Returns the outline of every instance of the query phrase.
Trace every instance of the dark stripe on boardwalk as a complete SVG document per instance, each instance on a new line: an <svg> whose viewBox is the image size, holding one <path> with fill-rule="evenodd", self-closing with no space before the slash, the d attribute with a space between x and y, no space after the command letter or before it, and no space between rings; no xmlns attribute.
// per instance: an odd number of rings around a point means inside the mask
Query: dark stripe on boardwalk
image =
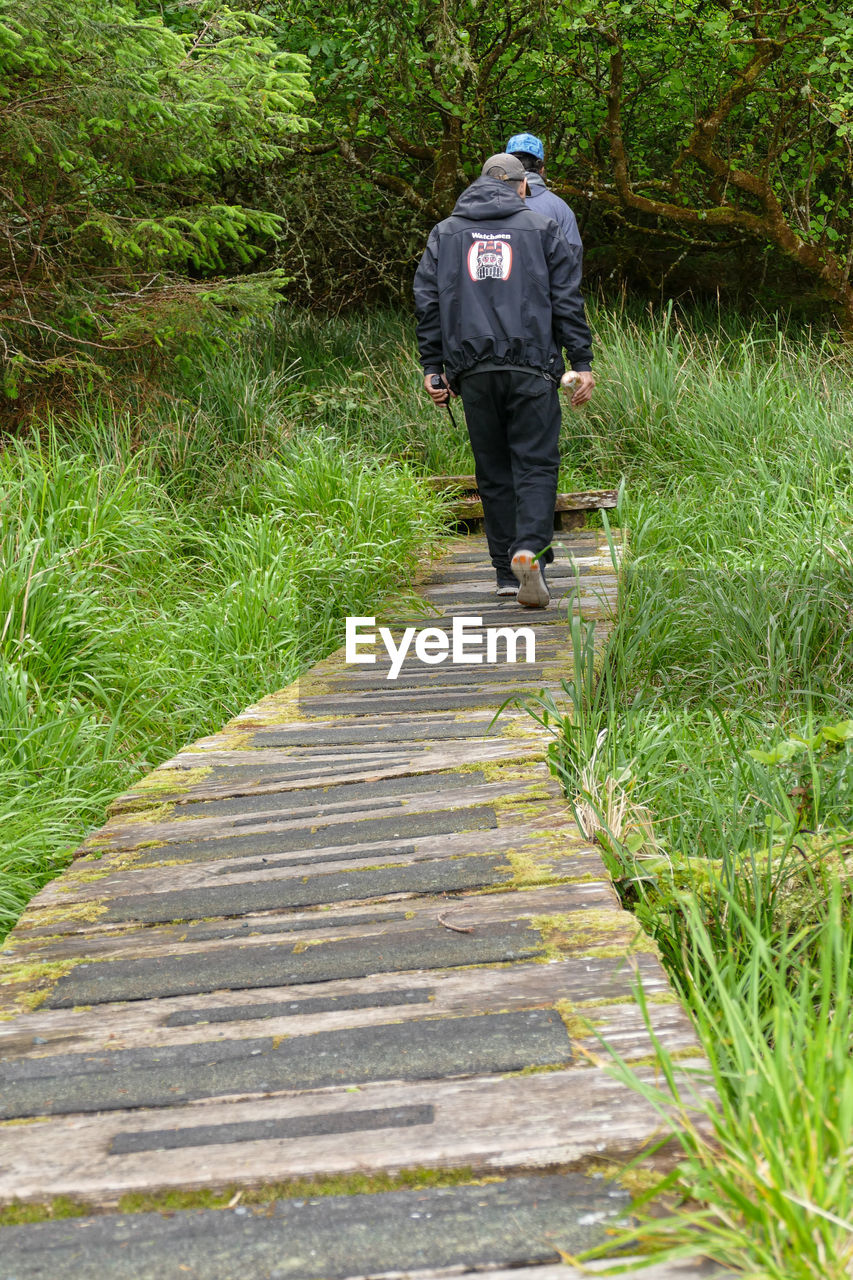
<svg viewBox="0 0 853 1280"><path fill-rule="evenodd" d="M259 730L251 738L250 748L301 746L306 747L344 745L361 743L372 744L381 739L385 742L420 742L505 736L506 724L501 727L492 724L487 717L475 721L458 719L452 716L434 716L427 719L410 717L376 725L355 722L334 727L311 728L310 724L293 728L272 728ZM340 707L335 703L335 713L340 715Z"/></svg>
<svg viewBox="0 0 853 1280"><path fill-rule="evenodd" d="M405 1128L432 1124L434 1120L434 1107L430 1105L412 1105L395 1108L374 1109L356 1112L335 1112L317 1116L296 1117L284 1120L270 1120L199 1126L181 1129L137 1131L117 1135L111 1140L109 1155L120 1155L146 1151L165 1150L257 1141L284 1140L395 1128Z"/></svg>
<svg viewBox="0 0 853 1280"><path fill-rule="evenodd" d="M235 990L364 977L372 974L502 962L542 955L543 943L524 920L508 925L489 924L486 932L467 934L437 932L435 928L409 932L396 938L385 936L338 941L333 940L298 953L283 944L260 944L198 953L131 960L81 964L58 980L45 1002L45 1008L72 1008L79 1005L193 994L221 990Z"/></svg>
<svg viewBox="0 0 853 1280"><path fill-rule="evenodd" d="M271 1018L273 1017L314 1015L324 1013L406 1005L428 1005L434 996L434 989L422 987L335 996L310 998L264 1004L219 1006L205 1009L175 1011L167 1017L162 1025L170 1027Z"/></svg>
<svg viewBox="0 0 853 1280"><path fill-rule="evenodd" d="M224 864L215 870L224 875L234 875L234 868L229 865L231 861L255 857L261 861L250 863L240 863L239 872L269 870L271 866L266 859L281 853L300 852L301 845L294 850L283 846L280 836L266 834L258 835L252 834L238 839L212 838L206 840L165 845L159 848L143 849L134 857L134 866L140 868L157 865L163 862L195 862L218 861ZM394 856L404 857L415 854L416 846L412 844L378 844L346 846L329 853L311 852L310 863L314 866L327 862L335 862L364 857L367 849L371 858Z"/></svg>
<svg viewBox="0 0 853 1280"><path fill-rule="evenodd" d="M254 1212L248 1208L99 1216L0 1230L3 1273L21 1280L63 1276L79 1280L157 1280L186 1274L197 1280L233 1280L237 1277L273 1277L277 1280L331 1280L429 1269L503 1267L560 1261L559 1251L577 1253L603 1238L607 1224L627 1212L630 1196L602 1180L570 1175L517 1178L506 1183L277 1202Z"/></svg>
<svg viewBox="0 0 853 1280"><path fill-rule="evenodd" d="M261 1038L89 1054L63 1055L12 1063L0 1069L3 1088L0 1115L2 1119L172 1106L207 1098L352 1085L385 1080L443 1079L456 1076L497 1073L571 1062L571 1050L565 1026L554 1010L530 1010L521 1012L387 1024L276 1040Z"/></svg>
<svg viewBox="0 0 853 1280"><path fill-rule="evenodd" d="M381 912L374 915L342 915L324 911L322 915L315 915L300 919L287 919L285 924L279 916L272 920L253 918L249 920L238 919L216 925L207 923L178 925L169 930L158 930L158 935L165 938L172 937L181 941L201 941L226 940L243 937L266 934L296 933L321 929L335 930L362 927L374 924L384 925L394 922L401 922L407 919L406 911ZM151 936L151 932L146 930L145 936Z"/></svg>
<svg viewBox="0 0 853 1280"><path fill-rule="evenodd" d="M241 883L152 894L140 894L113 899L101 922L134 921L152 923L206 919L219 916L234 917L261 911L313 906L351 900L379 898L393 894L429 894L505 884L513 877L504 855L488 857L471 856L398 866L383 867L248 883Z"/></svg>
<svg viewBox="0 0 853 1280"><path fill-rule="evenodd" d="M175 815L183 818L246 815L256 812L272 811L278 807L289 809L316 806L320 809L360 802L376 806L375 801L381 798L386 799L383 808L402 803L402 797L439 791L448 786L455 790L485 785L486 775L480 769L465 772L444 772L392 777L373 781L312 786L278 792L269 790L253 794L237 794L225 798L179 800ZM219 776L204 781L221 781Z"/></svg>

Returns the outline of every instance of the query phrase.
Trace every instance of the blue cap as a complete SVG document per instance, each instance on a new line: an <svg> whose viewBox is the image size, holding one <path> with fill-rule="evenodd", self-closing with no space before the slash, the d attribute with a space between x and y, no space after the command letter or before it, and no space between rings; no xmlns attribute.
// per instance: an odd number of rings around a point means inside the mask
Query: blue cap
<svg viewBox="0 0 853 1280"><path fill-rule="evenodd" d="M542 141L537 137L529 133L522 133L511 137L506 146L506 153L525 152L534 156L544 162L544 149Z"/></svg>

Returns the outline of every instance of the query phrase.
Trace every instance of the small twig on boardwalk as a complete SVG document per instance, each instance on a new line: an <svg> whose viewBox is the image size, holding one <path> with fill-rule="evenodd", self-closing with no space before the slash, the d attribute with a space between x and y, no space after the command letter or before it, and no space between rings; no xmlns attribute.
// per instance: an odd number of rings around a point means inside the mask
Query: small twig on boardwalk
<svg viewBox="0 0 853 1280"><path fill-rule="evenodd" d="M437 918L438 923L450 930L461 933L473 933L474 931L473 927L463 927L454 925L446 921L446 919L440 915Z"/></svg>

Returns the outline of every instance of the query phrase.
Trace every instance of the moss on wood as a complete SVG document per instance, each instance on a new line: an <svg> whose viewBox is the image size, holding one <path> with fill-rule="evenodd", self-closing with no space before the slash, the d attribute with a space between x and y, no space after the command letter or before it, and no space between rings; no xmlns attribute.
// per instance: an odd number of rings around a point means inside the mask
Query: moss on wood
<svg viewBox="0 0 853 1280"><path fill-rule="evenodd" d="M157 769L141 778L129 791L116 799L108 808L107 812L110 816L149 807L151 796L176 796L186 794L212 773L212 766L198 766L185 769L172 767Z"/></svg>
<svg viewBox="0 0 853 1280"><path fill-rule="evenodd" d="M167 1190L151 1193L129 1193L110 1203L87 1202L62 1196L38 1203L15 1201L0 1209L0 1226L24 1225L64 1218L80 1217L100 1211L131 1213L159 1212L168 1215L177 1211L195 1209L225 1209L239 1202L247 1207L268 1205L276 1200L376 1194L390 1191L466 1185L484 1185L503 1182L505 1178L495 1175L477 1177L473 1168L443 1169L416 1167L393 1173L335 1175L323 1178L277 1182L255 1187L226 1183L215 1189Z"/></svg>
<svg viewBox="0 0 853 1280"><path fill-rule="evenodd" d="M654 943L627 913L617 910L586 908L567 914L541 915L532 918L528 927L540 933L545 951L544 960L562 959L566 954L583 954L584 949L593 949L596 956L629 958L632 954L641 953L658 954ZM629 939L625 939L625 931L634 924L634 932Z"/></svg>
<svg viewBox="0 0 853 1280"><path fill-rule="evenodd" d="M87 901L52 907L32 907L25 911L15 928L15 933L20 941L21 933L34 929L41 928L64 922L93 923L108 910L107 904L98 898ZM39 939L40 945L44 945L49 939L41 935Z"/></svg>

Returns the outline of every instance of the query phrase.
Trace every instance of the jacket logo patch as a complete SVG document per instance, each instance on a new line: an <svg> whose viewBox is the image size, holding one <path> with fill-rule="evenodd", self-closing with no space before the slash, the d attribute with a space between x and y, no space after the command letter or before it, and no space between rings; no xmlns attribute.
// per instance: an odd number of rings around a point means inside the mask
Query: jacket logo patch
<svg viewBox="0 0 853 1280"><path fill-rule="evenodd" d="M505 280L509 278L512 266L512 250L510 245L502 240L484 240L474 240L469 250L467 260L469 275L473 281L481 281L487 279L498 279Z"/></svg>

